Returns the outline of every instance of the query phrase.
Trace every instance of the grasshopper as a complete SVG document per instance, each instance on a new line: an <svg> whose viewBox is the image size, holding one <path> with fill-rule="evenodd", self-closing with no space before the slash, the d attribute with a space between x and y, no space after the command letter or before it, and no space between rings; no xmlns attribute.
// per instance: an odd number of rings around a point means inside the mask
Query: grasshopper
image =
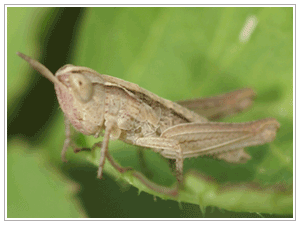
<svg viewBox="0 0 300 225"><path fill-rule="evenodd" d="M209 98L173 102L160 97L134 84L112 76L104 75L86 67L75 66L68 64L60 68L54 75L42 64L19 52L17 54L53 83L60 106L65 115L66 137L61 154L62 160L66 162L66 152L70 146L79 151L72 140L70 132L71 123L75 129L85 135L92 135L96 138L103 135L103 141L95 144L93 148L100 146L101 150L100 162L97 177L101 178L106 157L116 169L120 169L113 160L108 151L109 140L121 140L129 144L152 149L166 158L175 160L175 168L177 181L182 183L183 175L183 162L185 158L196 157L206 155L212 155L216 158L233 163L242 163L252 158L245 152L244 147L264 144L273 141L280 125L276 119L270 118L244 123L234 123L212 122L208 120L222 117L242 111L250 106L255 95L252 89L248 88Z"/></svg>

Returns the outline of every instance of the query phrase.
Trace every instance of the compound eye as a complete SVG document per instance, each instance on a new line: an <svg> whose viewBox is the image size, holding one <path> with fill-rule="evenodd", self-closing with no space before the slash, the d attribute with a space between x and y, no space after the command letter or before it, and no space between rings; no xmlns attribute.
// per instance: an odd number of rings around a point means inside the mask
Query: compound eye
<svg viewBox="0 0 300 225"><path fill-rule="evenodd" d="M93 86L89 78L81 74L75 73L76 74L71 74L69 77L69 81L72 88L77 99L84 103L88 102L92 97L93 93Z"/></svg>

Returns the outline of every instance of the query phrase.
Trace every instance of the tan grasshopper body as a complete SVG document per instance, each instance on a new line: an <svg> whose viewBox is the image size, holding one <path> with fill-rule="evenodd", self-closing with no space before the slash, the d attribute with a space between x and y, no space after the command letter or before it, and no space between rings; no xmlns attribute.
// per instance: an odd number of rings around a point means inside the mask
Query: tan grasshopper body
<svg viewBox="0 0 300 225"><path fill-rule="evenodd" d="M58 101L65 115L66 133L66 138L62 152L62 158L65 162L65 154L70 145L75 148L70 136L70 123L78 131L86 135L92 135L96 138L104 134L98 175L101 179L104 163L106 158L112 162L111 157L108 152L109 139L118 139L130 144L152 149L167 158L176 160L176 170L178 182L182 180L183 166L183 159L189 157L196 157L202 155L213 155L217 158L232 162L243 162L251 158L242 148L249 146L265 144L274 140L279 124L276 119L266 119L245 123L227 123L209 122L207 118L217 118L238 112L250 106L255 93L250 89L240 90L212 98L182 101L178 104L160 97L132 83L110 76L100 74L89 68L70 65L66 65L59 69L54 76L48 69L38 62L21 53L17 54L27 61L37 70L47 78L54 83ZM205 117L201 116L195 112L203 113Z"/></svg>

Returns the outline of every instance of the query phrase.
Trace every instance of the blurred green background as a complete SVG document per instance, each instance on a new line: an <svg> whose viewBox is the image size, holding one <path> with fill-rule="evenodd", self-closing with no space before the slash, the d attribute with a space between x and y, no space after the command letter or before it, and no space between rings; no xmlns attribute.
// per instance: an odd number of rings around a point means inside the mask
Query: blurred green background
<svg viewBox="0 0 300 225"><path fill-rule="evenodd" d="M283 189L290 190L293 179L293 8L84 8L29 8L8 7L7 12L7 72L7 114L8 134L7 169L7 218L53 218L88 217L111 218L115 217L150 218L205 217L225 218L236 217L292 217L292 191L272 190L275 185L283 185ZM185 160L185 172L193 169L204 175L213 176L217 182L213 185L205 181L208 192L214 190L214 185L241 184L253 182L267 188L263 188L256 195L256 189L246 188L247 192L258 198L262 195L268 198L268 203L264 209L261 203L243 195L239 195L239 201L227 207L236 191L229 185L221 197L205 202L212 207L207 207L204 215L198 204L191 204L190 199L195 199L198 186L188 181L185 189L181 194L183 201L164 200L144 192L139 193L137 188L129 185L120 177L113 175L106 166L103 180L96 180L97 165L84 154L68 154L68 163L61 163L60 154L64 139L63 114L59 108L52 84L36 72L24 61L16 55L17 50L38 60L54 73L62 66L68 63L89 67L103 74L108 74L134 83L162 97L172 101L214 95L246 87L252 87L258 94L252 109L222 121L237 122L250 121L272 116L282 123L275 142L263 146L247 148L253 159L244 165L234 165L208 158L200 158ZM165 185L171 185L176 181L168 168L168 162L152 151L144 151L150 167L154 172L153 181ZM116 141L110 143L110 150L114 157L124 166L131 166L139 170L135 147ZM239 36L248 18L255 18L257 25L248 41L242 42ZM91 146L96 140L92 137L85 138L80 135L78 141L82 146ZM194 177L196 182L203 180ZM285 201L274 201L279 198Z"/></svg>

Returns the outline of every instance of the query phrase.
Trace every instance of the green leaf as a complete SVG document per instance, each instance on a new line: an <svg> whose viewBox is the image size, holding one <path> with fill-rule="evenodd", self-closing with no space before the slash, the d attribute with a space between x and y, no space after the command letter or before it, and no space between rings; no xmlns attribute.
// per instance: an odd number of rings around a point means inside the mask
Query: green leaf
<svg viewBox="0 0 300 225"><path fill-rule="evenodd" d="M139 9L135 8L115 9L111 8L105 9L88 9L88 15L83 22L83 31L78 39L75 52L81 52L75 56L76 64L90 67L101 73L108 74L133 82L167 99L176 100L226 92L231 90L249 86L254 88L257 92L258 96L252 110L235 118L230 118L229 121L245 121L258 119L266 117L275 117L282 123L282 127L274 144L257 147L249 148L249 153L253 155L253 160L245 165L231 165L213 160L199 158L191 163L185 159L185 171L196 169L202 173L212 175L222 182L233 182L227 186L225 194L215 194L220 196L203 202L200 197L187 190L192 190L196 193L195 187L188 182L184 185L183 192L177 200L181 202L188 202L203 205L211 205L235 211L270 213L292 213L292 191L282 192L285 200L280 202L275 194L266 187L259 191L249 185L239 194L239 201L233 201L231 193L236 192L237 187L236 182L250 183L254 181L271 186L281 182L288 187L292 184L292 137L291 128L288 124L284 124L284 120L289 120L292 124L292 107L290 98L292 91L292 68L292 10L284 7L278 11L285 19L275 26L270 17L275 16L278 9L266 8L153 8ZM247 19L252 18L252 23L257 23L253 33L247 42L243 42L238 38ZM156 164L158 176L163 176L158 171L163 171L157 155L145 155L149 161L147 165ZM121 164L129 159L118 156L121 147L111 145L110 149ZM199 183L207 186L208 192L215 192L216 187L221 188L221 184L213 185L199 178ZM281 142L279 138L284 136L291 141L289 148L281 149ZM160 180L171 180L172 173ZM267 203L261 195L265 196L271 202ZM258 200L255 204L251 202L252 197ZM114 21L114 24L96 21ZM224 199L229 205L223 204L220 199ZM138 189L144 188L139 184L135 184ZM134 179L128 174L127 181ZM289 29L280 29L289 25ZM151 18L151 23L145 18ZM133 48L127 48L134 43ZM286 137L285 132L291 133ZM97 159L94 164L98 165ZM275 207L274 202L279 205Z"/></svg>
<svg viewBox="0 0 300 225"><path fill-rule="evenodd" d="M39 152L33 151L33 147L28 145L25 140L14 139L9 142L8 146L9 152L7 156L7 209L8 207L7 216L9 218L32 218L36 217L45 218L83 217L87 217L75 195L80 188L79 184L61 175L49 160L40 160L45 158L45 150L42 158ZM39 150L43 151L43 147L35 146Z"/></svg>

